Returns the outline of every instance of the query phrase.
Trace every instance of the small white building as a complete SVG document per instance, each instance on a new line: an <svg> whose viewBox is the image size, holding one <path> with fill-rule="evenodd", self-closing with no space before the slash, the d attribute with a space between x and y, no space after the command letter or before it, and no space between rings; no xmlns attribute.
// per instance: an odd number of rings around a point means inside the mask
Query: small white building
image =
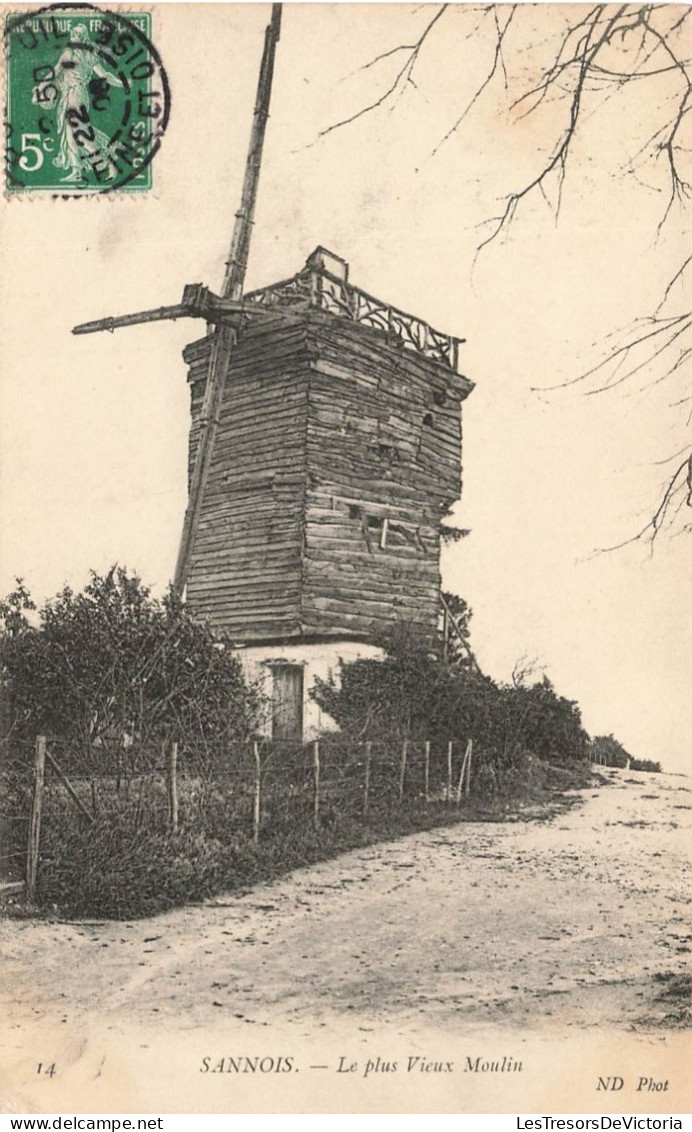
<svg viewBox="0 0 692 1132"><path fill-rule="evenodd" d="M248 682L257 682L270 708L262 729L267 736L276 739L314 739L324 732L336 729L335 721L324 712L309 694L317 679L326 680L332 675L338 676L339 662L382 656L382 650L376 646L361 642L345 640L340 642L297 643L241 647L236 650Z"/></svg>

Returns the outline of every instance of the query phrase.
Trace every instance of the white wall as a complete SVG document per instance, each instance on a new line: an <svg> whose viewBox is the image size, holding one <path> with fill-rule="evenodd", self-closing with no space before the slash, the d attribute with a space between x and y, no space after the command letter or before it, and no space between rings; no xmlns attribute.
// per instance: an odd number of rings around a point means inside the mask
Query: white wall
<svg viewBox="0 0 692 1132"><path fill-rule="evenodd" d="M329 643L247 646L234 650L242 664L245 677L248 681L258 681L268 703L267 716L262 730L267 736L271 736L271 707L272 685L271 662L281 661L304 665L304 698L303 725L304 739L309 740L317 737L322 732L337 729L335 721L312 700L309 693L317 678L325 679L333 672L337 672L339 659L349 662L362 658L383 657L383 650L373 645L351 641L334 641Z"/></svg>

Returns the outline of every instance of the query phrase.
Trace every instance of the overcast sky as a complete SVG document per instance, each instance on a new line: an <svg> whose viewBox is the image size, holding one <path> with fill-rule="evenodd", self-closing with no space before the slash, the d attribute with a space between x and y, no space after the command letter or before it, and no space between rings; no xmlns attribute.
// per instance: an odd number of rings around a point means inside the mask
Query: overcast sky
<svg viewBox="0 0 692 1132"><path fill-rule="evenodd" d="M586 397L583 389L531 392L573 378L603 357L605 336L652 309L689 243L680 212L674 211L660 240L653 241L664 189L661 167L623 177L628 153L656 122L658 100L639 87L626 100L594 100L568 170L559 222L541 197L526 203L507 236L473 258L487 219L540 161L564 110L551 103L541 117L518 120L499 87L480 99L457 132L431 155L477 86L492 55L492 42L467 5L456 5L437 22L405 93L357 121L316 140L319 132L386 91L400 64L401 52L356 75L362 64L421 33L433 7L288 4L284 14L248 285L259 286L295 273L318 243L348 259L353 283L464 338L461 369L477 384L464 409L464 493L456 518L473 533L444 554L444 583L472 603L473 641L483 668L505 680L520 656L535 657L561 693L579 701L590 733L613 732L636 756L660 759L668 769L686 769L692 723L690 696L689 536L662 540L652 557L639 544L609 555L592 553L636 533L650 513L667 469L655 464L680 447L679 423L667 385L627 384L616 393ZM2 336L1 591L21 574L39 600L119 560L161 591L172 574L185 501L188 394L180 349L201 332L198 322L163 323L89 337L71 337L70 326L84 320L178 301L186 281L220 287L239 191L267 5L179 5L155 9L154 38L168 73L173 97L170 124L154 168L155 188L149 199L3 201ZM572 7L543 5L528 13L508 65L511 75L533 66Z"/></svg>

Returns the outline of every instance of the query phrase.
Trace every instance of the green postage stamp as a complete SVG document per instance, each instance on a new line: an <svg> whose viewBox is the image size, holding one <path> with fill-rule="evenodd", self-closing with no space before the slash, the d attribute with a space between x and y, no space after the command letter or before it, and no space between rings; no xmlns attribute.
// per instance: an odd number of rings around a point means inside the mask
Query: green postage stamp
<svg viewBox="0 0 692 1132"><path fill-rule="evenodd" d="M121 191L146 192L152 188L152 163L168 123L170 100L167 76L151 38L151 12L115 12L88 4L56 4L11 13L5 19L6 84L6 190L9 195L26 196L36 193L87 194Z"/></svg>

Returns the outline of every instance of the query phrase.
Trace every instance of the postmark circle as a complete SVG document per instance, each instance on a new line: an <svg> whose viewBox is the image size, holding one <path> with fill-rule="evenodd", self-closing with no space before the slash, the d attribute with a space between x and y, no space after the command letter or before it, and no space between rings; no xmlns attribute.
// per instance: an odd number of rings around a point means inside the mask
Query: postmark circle
<svg viewBox="0 0 692 1132"><path fill-rule="evenodd" d="M150 13L128 11L127 15L87 3L58 3L7 17L5 28L7 59L7 188L10 193L45 191L75 194L151 188L151 164L159 149L169 120L171 98L167 76L159 55L147 33L151 22Z"/></svg>

